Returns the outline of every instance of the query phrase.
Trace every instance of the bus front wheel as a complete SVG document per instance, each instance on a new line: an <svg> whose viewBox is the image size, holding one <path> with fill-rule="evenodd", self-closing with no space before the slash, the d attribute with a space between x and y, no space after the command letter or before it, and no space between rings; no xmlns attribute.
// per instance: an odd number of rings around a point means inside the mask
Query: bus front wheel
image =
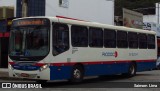
<svg viewBox="0 0 160 91"><path fill-rule="evenodd" d="M72 75L70 80L68 81L73 82L77 82L75 83L79 82L82 82L83 81L84 73L83 67L80 65L75 65L73 68L72 72L71 76Z"/></svg>

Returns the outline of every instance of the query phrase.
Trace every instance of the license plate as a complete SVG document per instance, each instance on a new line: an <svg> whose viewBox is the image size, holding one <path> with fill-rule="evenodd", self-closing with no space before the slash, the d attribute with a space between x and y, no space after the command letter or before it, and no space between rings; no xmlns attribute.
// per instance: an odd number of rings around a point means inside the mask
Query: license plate
<svg viewBox="0 0 160 91"><path fill-rule="evenodd" d="M29 74L23 73L21 73L21 77L29 77Z"/></svg>

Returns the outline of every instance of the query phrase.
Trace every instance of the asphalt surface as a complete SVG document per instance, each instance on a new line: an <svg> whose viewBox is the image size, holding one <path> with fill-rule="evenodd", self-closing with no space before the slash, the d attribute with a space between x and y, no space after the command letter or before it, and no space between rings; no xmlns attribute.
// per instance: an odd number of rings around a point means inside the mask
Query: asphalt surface
<svg viewBox="0 0 160 91"><path fill-rule="evenodd" d="M71 83L67 81L48 81L47 83L43 84L42 85L43 89L23 89L29 91L27 90L33 91L37 90L40 91L44 90L51 91L160 91L160 70L154 70L150 71L138 72L136 76L129 78L119 75L108 76L96 77L89 77L85 79L82 83ZM8 72L7 72L3 71L5 72L0 72L0 82L16 82L27 83L36 84L36 82L31 80L10 78L8 76ZM159 87L149 87L145 88L141 87L138 88L134 87L134 84L142 84L140 83L145 84L154 84L158 86ZM2 90L5 91L22 91L22 89L4 89L0 89L0 91Z"/></svg>

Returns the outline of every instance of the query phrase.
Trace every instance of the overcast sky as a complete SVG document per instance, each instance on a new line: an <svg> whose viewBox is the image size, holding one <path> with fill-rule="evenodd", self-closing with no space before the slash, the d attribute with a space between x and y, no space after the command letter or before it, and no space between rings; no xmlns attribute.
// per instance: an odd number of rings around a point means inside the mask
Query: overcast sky
<svg viewBox="0 0 160 91"><path fill-rule="evenodd" d="M16 2L16 0L0 0L0 6L14 6Z"/></svg>

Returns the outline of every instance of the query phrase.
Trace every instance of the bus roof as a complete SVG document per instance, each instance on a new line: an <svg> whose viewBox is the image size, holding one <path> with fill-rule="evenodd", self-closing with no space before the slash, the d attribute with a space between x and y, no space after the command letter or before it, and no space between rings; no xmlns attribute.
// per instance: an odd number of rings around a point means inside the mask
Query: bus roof
<svg viewBox="0 0 160 91"><path fill-rule="evenodd" d="M80 22L77 18L77 20L73 19L69 19L57 17L51 17L43 16L45 17L41 16L37 16L39 17L28 17L13 19L15 20L27 18L47 18L51 20L49 21L56 22L57 22L69 24L78 25L85 26L94 27L107 29L116 30L126 31L133 32L143 33L152 34L156 35L156 32L147 30L132 28L130 28L122 26L117 26L105 24L100 23L96 22L82 21L80 19Z"/></svg>

